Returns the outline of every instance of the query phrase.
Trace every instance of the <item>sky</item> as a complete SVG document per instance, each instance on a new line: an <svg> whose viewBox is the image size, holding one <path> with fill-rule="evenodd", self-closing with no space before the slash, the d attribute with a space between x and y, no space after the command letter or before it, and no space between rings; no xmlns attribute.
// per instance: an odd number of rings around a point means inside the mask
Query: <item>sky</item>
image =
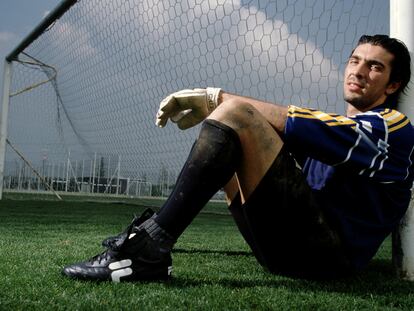
<svg viewBox="0 0 414 311"><path fill-rule="evenodd" d="M30 33L41 21L47 13L53 10L62 0L0 0L0 57L1 61L0 72L0 85L2 85L3 77L3 62L5 57ZM0 89L0 94L2 94L2 86Z"/></svg>

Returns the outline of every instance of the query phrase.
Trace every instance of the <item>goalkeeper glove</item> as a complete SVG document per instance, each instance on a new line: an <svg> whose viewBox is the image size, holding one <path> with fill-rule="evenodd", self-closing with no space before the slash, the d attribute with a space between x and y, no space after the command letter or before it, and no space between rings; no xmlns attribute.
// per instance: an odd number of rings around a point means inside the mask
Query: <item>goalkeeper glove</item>
<svg viewBox="0 0 414 311"><path fill-rule="evenodd" d="M204 120L218 105L218 99L221 88L211 88L209 87L205 89L186 89L171 94L161 101L159 109L156 118L156 125L160 127L164 127L169 119L178 125L178 127L183 130L194 126Z"/></svg>

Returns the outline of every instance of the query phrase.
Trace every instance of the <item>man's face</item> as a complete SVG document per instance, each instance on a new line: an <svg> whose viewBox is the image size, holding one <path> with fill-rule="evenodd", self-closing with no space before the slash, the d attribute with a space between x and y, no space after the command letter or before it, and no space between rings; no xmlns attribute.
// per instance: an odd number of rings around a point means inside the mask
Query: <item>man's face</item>
<svg viewBox="0 0 414 311"><path fill-rule="evenodd" d="M349 59L345 70L344 79L344 99L358 111L366 111L385 102L386 97L396 91L400 84L395 82L389 83L391 68L391 63L394 56L382 47L370 44L360 44L354 51Z"/></svg>

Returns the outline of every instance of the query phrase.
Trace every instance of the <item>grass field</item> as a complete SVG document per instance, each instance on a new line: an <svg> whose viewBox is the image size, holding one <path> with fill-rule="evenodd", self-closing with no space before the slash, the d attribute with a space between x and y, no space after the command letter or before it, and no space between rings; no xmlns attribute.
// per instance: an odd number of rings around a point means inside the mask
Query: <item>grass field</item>
<svg viewBox="0 0 414 311"><path fill-rule="evenodd" d="M60 271L64 265L88 258L101 251L100 241L109 235L120 232L129 222L133 214L141 212L148 203L144 201L136 206L136 202L120 203L84 202L67 200L63 202L51 201L14 200L5 198L0 204L0 310L414 310L414 284L395 279L391 265L390 240L386 242L367 270L359 276L337 281L322 282L299 280L272 275L263 271L252 255L223 207L217 204L208 208L209 213L201 214L179 240L173 253L174 269L174 278L166 283L98 283L74 281L61 276Z"/></svg>

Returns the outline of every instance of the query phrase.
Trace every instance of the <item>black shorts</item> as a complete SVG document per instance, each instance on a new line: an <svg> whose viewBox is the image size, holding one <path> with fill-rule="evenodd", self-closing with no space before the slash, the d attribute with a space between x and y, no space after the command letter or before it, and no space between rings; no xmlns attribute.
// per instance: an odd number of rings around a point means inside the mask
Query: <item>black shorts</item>
<svg viewBox="0 0 414 311"><path fill-rule="evenodd" d="M276 159L255 190L242 206L239 194L230 204L230 210L244 238L251 248L258 261L271 272L295 277L316 278L333 278L348 275L351 271L349 262L338 234L328 223L322 211L317 204L302 172L296 165L295 161L284 146Z"/></svg>

